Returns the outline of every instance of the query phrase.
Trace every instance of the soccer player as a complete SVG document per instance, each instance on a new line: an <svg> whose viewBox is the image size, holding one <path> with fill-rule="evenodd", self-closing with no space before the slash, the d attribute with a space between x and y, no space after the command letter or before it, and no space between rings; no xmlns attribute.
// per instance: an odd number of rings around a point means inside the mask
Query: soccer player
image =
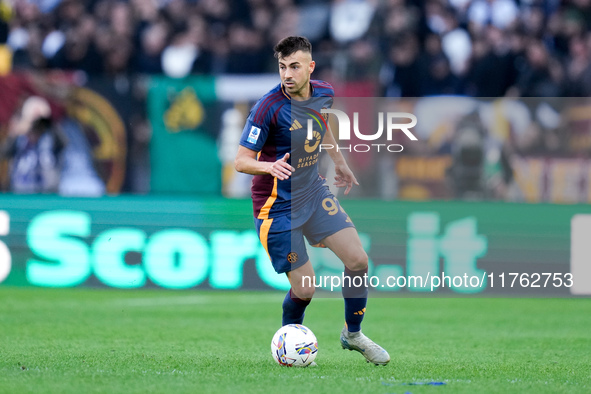
<svg viewBox="0 0 591 394"><path fill-rule="evenodd" d="M360 352L368 361L378 365L386 365L390 359L388 353L361 332L361 323L365 315L368 291L368 287L354 287L355 277L362 277L367 274L368 260L355 227L318 172L319 143L336 146L335 139L325 119L320 119L321 109L331 107L335 91L329 83L309 78L316 67L311 54L311 45L307 38L291 36L283 39L274 48L279 67L281 83L264 95L252 108L243 131L235 163L236 171L254 175L251 189L256 227L262 244L266 248L276 273L286 273L292 287L284 299L282 324L302 324L305 310L313 297L315 288L309 280L304 284L303 277L314 278L313 267L307 255L304 236L312 246L329 247L345 265L342 291L345 303L345 326L341 333L340 341L343 348ZM327 150L335 165L337 187L346 187L345 195L358 183L340 151ZM308 119L312 119L313 131L309 130Z"/></svg>

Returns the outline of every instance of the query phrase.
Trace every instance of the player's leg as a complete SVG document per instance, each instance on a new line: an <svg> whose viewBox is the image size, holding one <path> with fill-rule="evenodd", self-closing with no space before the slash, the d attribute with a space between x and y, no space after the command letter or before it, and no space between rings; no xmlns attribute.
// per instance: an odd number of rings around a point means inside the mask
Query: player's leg
<svg viewBox="0 0 591 394"><path fill-rule="evenodd" d="M305 227L304 232L312 245L321 244L331 249L345 265L344 280L342 290L345 301L345 319L350 332L358 332L365 313L368 291L364 277L367 273L368 257L363 248L361 241L353 224L348 216L335 197L331 194L327 188L324 195L319 199L320 202Z"/></svg>
<svg viewBox="0 0 591 394"><path fill-rule="evenodd" d="M345 266L344 281L342 289L345 305L345 317L346 325L342 331L340 340L343 348L360 352L368 361L378 365L385 365L391 360L387 351L367 337L361 331L361 323L365 315L368 293L367 281L368 263L368 257L363 248L355 227L347 227L323 239L322 243L332 250L343 262Z"/></svg>
<svg viewBox="0 0 591 394"><path fill-rule="evenodd" d="M303 324L306 308L309 304L314 294L315 287L313 285L314 271L307 254L302 228L291 229L290 234L290 239L288 244L289 250L287 259L290 265L289 269L286 273L291 286L283 302L283 325L288 324Z"/></svg>
<svg viewBox="0 0 591 394"><path fill-rule="evenodd" d="M291 288L287 293L283 302L283 308L282 325L291 324L302 324L305 310L313 296L314 288L312 281L314 272L308 257L301 228L291 229L291 220L287 217L279 217L255 221L261 242L265 248L277 273L286 273L291 284ZM302 281L307 276L310 278L308 287Z"/></svg>
<svg viewBox="0 0 591 394"><path fill-rule="evenodd" d="M287 272L287 276L291 285L291 288L286 295L283 304L283 315L282 324L303 324L305 313L305 308L309 305L314 294L315 289L313 284L314 271L309 259L304 265L294 270Z"/></svg>
<svg viewBox="0 0 591 394"><path fill-rule="evenodd" d="M328 247L338 256L345 265L344 282L342 288L345 304L345 315L346 325L341 334L341 343L343 348L360 352L371 363L385 365L390 359L387 352L364 335L360 330L360 326L365 314L368 292L367 283L363 278L367 274L368 258L357 232L350 219L337 200L327 189L326 193L319 199L320 203L309 221L305 225L304 232L312 245L322 245Z"/></svg>
<svg viewBox="0 0 591 394"><path fill-rule="evenodd" d="M364 317L366 309L368 293L367 281L368 263L368 257L363 248L357 232L354 227L348 227L341 230L336 233L325 238L322 242L338 256L345 266L344 271L344 279L342 288L342 292L345 304L345 319L349 332L357 332L361 330L361 323Z"/></svg>
<svg viewBox="0 0 591 394"><path fill-rule="evenodd" d="M291 285L292 294L300 299L310 301L313 297L315 291L314 282L314 269L309 259L305 264L287 273L288 278Z"/></svg>

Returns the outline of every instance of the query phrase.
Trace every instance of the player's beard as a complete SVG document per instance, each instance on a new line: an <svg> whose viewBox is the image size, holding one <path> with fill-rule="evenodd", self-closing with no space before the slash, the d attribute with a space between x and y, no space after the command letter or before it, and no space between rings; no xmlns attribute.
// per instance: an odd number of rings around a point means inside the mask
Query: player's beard
<svg viewBox="0 0 591 394"><path fill-rule="evenodd" d="M309 85L310 81L310 80L309 76L301 85L297 85L294 80L294 86L290 87L286 86L284 81L284 86L287 92L292 96L301 96L301 92L305 89L306 85Z"/></svg>

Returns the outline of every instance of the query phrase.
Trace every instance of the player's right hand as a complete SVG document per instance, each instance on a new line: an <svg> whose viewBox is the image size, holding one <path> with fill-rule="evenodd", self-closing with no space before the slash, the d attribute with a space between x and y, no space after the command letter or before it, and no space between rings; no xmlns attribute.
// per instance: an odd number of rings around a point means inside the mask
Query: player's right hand
<svg viewBox="0 0 591 394"><path fill-rule="evenodd" d="M289 178L294 170L296 169L286 162L289 159L290 155L288 152L284 157L271 164L269 168L269 174L281 180L285 180Z"/></svg>

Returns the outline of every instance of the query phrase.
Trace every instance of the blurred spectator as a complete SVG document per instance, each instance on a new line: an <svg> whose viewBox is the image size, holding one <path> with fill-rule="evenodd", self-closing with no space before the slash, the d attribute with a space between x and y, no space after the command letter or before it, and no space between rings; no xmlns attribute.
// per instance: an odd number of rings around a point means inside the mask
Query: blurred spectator
<svg viewBox="0 0 591 394"><path fill-rule="evenodd" d="M123 36L115 36L114 37L118 44L110 48L104 55L104 70L108 75L113 76L125 74L129 71L129 67L133 53L133 47L130 40Z"/></svg>
<svg viewBox="0 0 591 394"><path fill-rule="evenodd" d="M428 65L427 75L423 84L423 88L421 91L421 96L438 95L454 95L459 93L459 80L451 71L449 62L445 56L441 55L440 56L433 58Z"/></svg>
<svg viewBox="0 0 591 394"><path fill-rule="evenodd" d="M459 122L456 128L452 148L452 163L448 170L449 182L453 191L454 198L482 198L486 197L485 164L485 138L486 132L478 117L475 113L467 116Z"/></svg>
<svg viewBox="0 0 591 394"><path fill-rule="evenodd" d="M474 0L469 7L467 16L473 32L477 32L485 28L490 25L503 30L509 28L516 21L519 11L514 0Z"/></svg>
<svg viewBox="0 0 591 394"><path fill-rule="evenodd" d="M286 35L305 35L312 40L316 65L315 78L326 79L337 87L337 94L367 96L412 97L450 95L482 97L523 96L591 96L591 0L0 0L0 73L14 70L82 70L75 73L65 73L74 85L82 85L102 95L112 102L124 120L128 147L124 191L145 192L150 191L150 157L148 153L152 131L144 113L131 108L130 98L135 87L153 79L143 74L163 74L177 79L192 74L242 74L277 73L277 65L270 48ZM441 131L450 153L453 148L455 185L471 193L501 196L512 181L510 165L504 162L511 147L519 154L562 152L564 127L532 127L515 136L514 146L491 144L491 128L486 125L484 135L473 132L479 127L469 125L460 133L451 135L448 130ZM61 152L61 136L31 131L20 134L13 130L3 152L13 155L17 146L33 152L44 150L64 159L60 192L102 194L106 186L93 181L92 161L88 156L94 147L82 144L84 129L73 122L63 121L60 125L70 145ZM471 160L480 171L488 171L490 157L499 157L498 188L481 179L472 183L463 169L462 160ZM0 135L5 137L7 120L15 110L1 105L0 113L7 113ZM233 127L236 113L229 111L223 121L230 131ZM26 95L46 95L47 91L27 91ZM484 156L479 158L477 149L484 141ZM144 110L145 92L138 100ZM98 174L106 181L102 168L97 166ZM79 187L84 176L89 186ZM23 176L14 178L23 185ZM210 132L221 134L219 127ZM17 137L26 143L16 144ZM57 92L61 101L65 94Z"/></svg>
<svg viewBox="0 0 591 394"><path fill-rule="evenodd" d="M531 40L526 50L526 62L518 77L513 93L518 96L529 97L560 97L564 92L562 85L564 78L563 71L560 64L550 56L543 42L536 40Z"/></svg>
<svg viewBox="0 0 591 394"><path fill-rule="evenodd" d="M19 118L13 122L8 138L0 149L0 159L10 159L10 190L16 193L50 193L57 192L60 179L61 163L61 154L66 144L66 139L62 132L53 124L49 103L44 99L38 96L33 96L24 101Z"/></svg>
<svg viewBox="0 0 591 394"><path fill-rule="evenodd" d="M140 44L135 57L134 66L135 71L142 73L158 74L162 73L162 69L161 56L162 52L166 46L170 32L169 25L163 21L149 25L141 33L140 40Z"/></svg>
<svg viewBox="0 0 591 394"><path fill-rule="evenodd" d="M11 12L8 6L2 1L0 1L0 45L5 44L8 38L9 28L8 21L10 17Z"/></svg>
<svg viewBox="0 0 591 394"><path fill-rule="evenodd" d="M301 4L299 12L298 35L305 35L312 43L316 43L326 35L330 16L330 7L326 4L324 4L320 3ZM253 24L257 21L253 19ZM261 6L259 9L263 9Z"/></svg>
<svg viewBox="0 0 591 394"><path fill-rule="evenodd" d="M442 39L442 49L446 56L449 60L452 72L457 76L462 76L466 74L472 50L472 46L469 34L466 30L459 26L457 19L451 10L447 9L443 14L443 22L441 35Z"/></svg>
<svg viewBox="0 0 591 394"><path fill-rule="evenodd" d="M13 53L14 68L51 68L84 70L89 74L162 73L177 77L193 73L250 73L275 72L276 65L269 56L268 49L287 35L301 34L310 36L319 73L330 75L333 80L374 80L382 83L383 91L392 96L412 96L455 93L479 96L571 94L588 96L591 86L589 60L591 20L591 0L423 0L326 0L320 1L296 0L48 0L42 1L19 0L3 3L0 21L0 38L4 36Z"/></svg>
<svg viewBox="0 0 591 394"><path fill-rule="evenodd" d="M23 41L22 44L15 44L16 35L12 35L11 45L13 49L13 69L19 69L42 68L46 67L47 59L44 55L43 50L43 32L40 28L32 27L27 30L26 35L22 37Z"/></svg>
<svg viewBox="0 0 591 394"><path fill-rule="evenodd" d="M333 2L332 13L330 24L330 29L331 35L336 42L341 43L345 43L362 38L369 28L375 11L375 2L371 1L363 1L346 0Z"/></svg>
<svg viewBox="0 0 591 394"><path fill-rule="evenodd" d="M591 71L590 62L590 49L587 45L583 36L573 36L569 43L569 55L566 62L566 77L568 81L568 96L589 96L591 93L588 76Z"/></svg>
<svg viewBox="0 0 591 394"><path fill-rule="evenodd" d="M97 50L94 40L94 35L96 24L93 18L88 15L84 16L68 25L65 35L65 41L63 46L52 58L48 59L48 64L50 68L71 70L81 70L91 74L97 74L103 71L103 60L101 55Z"/></svg>
<svg viewBox="0 0 591 394"><path fill-rule="evenodd" d="M260 73L265 67L267 53L265 53L261 44L263 41L259 33L241 24L233 24L230 28L228 33L229 53L227 63L226 72L231 73L238 73L251 74Z"/></svg>
<svg viewBox="0 0 591 394"><path fill-rule="evenodd" d="M424 51L420 58L421 72L424 76L421 80L421 87L420 96L459 94L460 90L460 79L453 74L448 60L442 49L441 36L431 33L425 38Z"/></svg>
<svg viewBox="0 0 591 394"><path fill-rule="evenodd" d="M513 169L509 159L511 152L506 138L494 134L494 126L491 130L490 119L487 122L481 118L486 117L486 112L503 110L500 103L488 105L483 105L478 112L471 113L459 120L454 132L453 141L451 148L452 162L447 171L448 180L455 198L480 199L485 198L506 199L508 190L514 181ZM518 103L513 106L519 107Z"/></svg>
<svg viewBox="0 0 591 394"><path fill-rule="evenodd" d="M413 34L409 34L402 36L394 43L389 52L389 60L381 70L382 82L385 86L385 96L390 97L416 97L420 96L421 77L418 57L419 51L418 38Z"/></svg>
<svg viewBox="0 0 591 394"><path fill-rule="evenodd" d="M61 174L58 191L60 195L68 196L89 197L96 197L105 194L105 184L98 176L93 165L91 150L89 143L79 125L72 120L66 119L59 125L63 127L63 134L66 136L68 143L63 152L63 168Z"/></svg>
<svg viewBox="0 0 591 394"><path fill-rule="evenodd" d="M162 67L165 74L175 78L181 78L193 72L205 72L209 70L211 60L210 55L200 44L203 36L203 25L196 24L192 26L184 26L173 35L172 42L162 51Z"/></svg>
<svg viewBox="0 0 591 394"><path fill-rule="evenodd" d="M362 40L352 43L348 51L350 55L349 67L347 69L347 78L352 80L356 79L365 80L371 80L379 72L380 64L378 60L377 48L373 43L366 40Z"/></svg>
<svg viewBox="0 0 591 394"><path fill-rule="evenodd" d="M465 81L466 92L470 95L480 97L501 97L505 95L508 89L514 82L515 75L513 58L511 55L511 48L504 32L494 27L490 27L479 37L475 38L473 45L473 50L470 67Z"/></svg>
<svg viewBox="0 0 591 394"><path fill-rule="evenodd" d="M299 16L298 9L292 6L288 6L284 8L279 10L278 9L276 15L275 22L272 26L270 32L272 42L276 43L283 38L287 36L294 35L298 34ZM276 44L272 44L271 47L272 47Z"/></svg>

